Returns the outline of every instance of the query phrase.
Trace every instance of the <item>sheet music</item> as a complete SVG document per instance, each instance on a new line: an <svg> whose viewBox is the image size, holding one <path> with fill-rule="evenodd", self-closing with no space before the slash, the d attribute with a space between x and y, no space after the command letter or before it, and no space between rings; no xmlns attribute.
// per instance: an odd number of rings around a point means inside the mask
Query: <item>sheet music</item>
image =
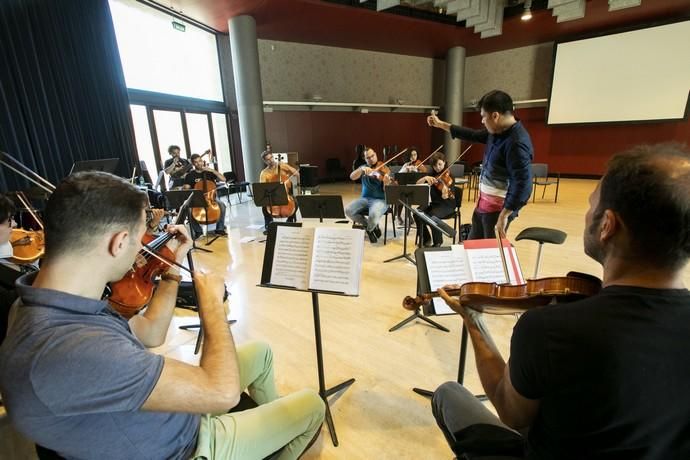
<svg viewBox="0 0 690 460"><path fill-rule="evenodd" d="M342 292L351 295L358 295L364 239L361 230L330 228L316 228L314 236L314 247L312 256L309 289Z"/></svg>
<svg viewBox="0 0 690 460"><path fill-rule="evenodd" d="M439 288L449 284L462 284L473 281L469 269L466 255L467 253L462 246L456 245L452 245L450 251L428 251L424 253L427 271L431 290L434 291ZM446 303L442 298L438 297L433 299L434 308L437 315L455 313Z"/></svg>
<svg viewBox="0 0 690 460"><path fill-rule="evenodd" d="M308 277L311 258L311 251L314 235L313 230L299 227L287 226L277 226L276 239L270 281L271 284L292 287L305 290L308 288Z"/></svg>
<svg viewBox="0 0 690 460"><path fill-rule="evenodd" d="M484 248L482 249L473 249L466 251L472 278L476 282L485 282L506 283L502 262L498 248ZM504 247L504 252L508 266L511 284L520 284L524 283L521 273L521 269L513 247ZM516 270L518 276L516 278Z"/></svg>

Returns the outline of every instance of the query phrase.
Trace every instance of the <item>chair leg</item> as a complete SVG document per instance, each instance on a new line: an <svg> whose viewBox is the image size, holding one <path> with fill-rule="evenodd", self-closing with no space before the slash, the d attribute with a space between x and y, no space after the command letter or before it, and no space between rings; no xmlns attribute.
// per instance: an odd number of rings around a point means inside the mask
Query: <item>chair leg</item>
<svg viewBox="0 0 690 460"><path fill-rule="evenodd" d="M560 179L558 179L556 183L556 189L555 198L554 202L557 203L559 187Z"/></svg>
<svg viewBox="0 0 690 460"><path fill-rule="evenodd" d="M533 183L533 188L532 193L533 203L535 203L536 197L536 185L537 184Z"/></svg>
<svg viewBox="0 0 690 460"><path fill-rule="evenodd" d="M388 216L387 212L384 216L384 246L386 245L387 237L387 227L389 214ZM393 224L394 226L394 223Z"/></svg>
<svg viewBox="0 0 690 460"><path fill-rule="evenodd" d="M454 217L454 225L453 227L454 231L453 240L453 244L456 244L456 237L458 233L457 229L458 217L458 216L457 211Z"/></svg>
<svg viewBox="0 0 690 460"><path fill-rule="evenodd" d="M547 185L544 185L542 196L542 200L543 198L544 200L545 192Z"/></svg>

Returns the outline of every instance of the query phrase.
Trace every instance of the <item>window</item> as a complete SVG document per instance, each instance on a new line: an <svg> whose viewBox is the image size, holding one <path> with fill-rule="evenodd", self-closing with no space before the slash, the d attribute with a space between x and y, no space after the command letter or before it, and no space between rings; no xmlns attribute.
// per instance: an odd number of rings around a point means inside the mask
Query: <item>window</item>
<svg viewBox="0 0 690 460"><path fill-rule="evenodd" d="M110 7L126 82L128 88L215 101L223 101L223 97L216 39L215 35L190 24L185 24L185 31L174 29L172 16L132 0L109 0Z"/></svg>

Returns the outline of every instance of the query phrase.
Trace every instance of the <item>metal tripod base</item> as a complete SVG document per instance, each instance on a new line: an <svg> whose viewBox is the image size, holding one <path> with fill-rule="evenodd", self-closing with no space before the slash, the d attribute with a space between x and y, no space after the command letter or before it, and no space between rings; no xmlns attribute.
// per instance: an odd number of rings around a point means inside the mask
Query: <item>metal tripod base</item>
<svg viewBox="0 0 690 460"><path fill-rule="evenodd" d="M333 443L336 448L339 444L335 428L330 409L330 405L327 399L330 396L339 392L347 389L355 382L355 378L351 378L329 389L326 389L324 393L320 395L324 401L326 406L325 420Z"/></svg>
<svg viewBox="0 0 690 460"><path fill-rule="evenodd" d="M412 315L390 328L388 332L393 332L399 329L415 319L419 319L425 321L430 325L442 331L446 332L450 332L449 329L438 323L432 320L421 312L419 308L414 311Z"/></svg>
<svg viewBox="0 0 690 460"><path fill-rule="evenodd" d="M407 253L402 254L394 257L383 261L383 263L386 263L394 261L403 258L407 259L407 260L416 265L416 261Z"/></svg>

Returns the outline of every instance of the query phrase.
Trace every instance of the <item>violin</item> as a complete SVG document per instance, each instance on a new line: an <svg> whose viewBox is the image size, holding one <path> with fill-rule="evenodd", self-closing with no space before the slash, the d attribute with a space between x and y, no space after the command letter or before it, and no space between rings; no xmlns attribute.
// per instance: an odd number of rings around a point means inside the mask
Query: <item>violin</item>
<svg viewBox="0 0 690 460"><path fill-rule="evenodd" d="M9 260L16 264L25 264L32 263L44 256L45 250L45 242L43 224L40 218L35 213L23 192L17 192L16 195L20 202L29 213L39 228L38 230L29 230L21 228L13 228L10 234L9 241L13 249L13 255Z"/></svg>
<svg viewBox="0 0 690 460"><path fill-rule="evenodd" d="M385 177L390 175L390 169L386 165L406 152L408 148L403 149L403 150L384 162L379 160L376 164L370 167L371 171L366 176L383 181Z"/></svg>
<svg viewBox="0 0 690 460"><path fill-rule="evenodd" d="M175 256L171 249L167 247L167 243L175 236L171 234L167 232L157 236L146 233L142 239L143 248L139 252L132 268L118 281L109 283L111 292L108 300L112 307L125 318L129 319L137 313L149 303L152 297L155 286L153 279L168 269L170 263L163 260L174 260ZM192 194L182 206L174 224L179 225L184 222L185 210L189 205ZM153 255L158 254L160 258Z"/></svg>
<svg viewBox="0 0 690 460"><path fill-rule="evenodd" d="M529 280L525 284L512 285L482 282L474 282L466 283L456 289L446 289L447 294L451 296L458 296L461 305L482 312L501 315L519 313L536 307L548 305L555 302L560 303L571 302L595 295L602 289L602 281L593 276L576 272L570 272L564 277L551 277ZM439 296L438 290L433 292L422 294L415 297L406 296L403 301L403 308L414 311L433 298Z"/></svg>
<svg viewBox="0 0 690 460"><path fill-rule="evenodd" d="M277 163L277 173L268 173L265 177L267 183L278 182L285 186L288 201L286 205L266 206L266 211L276 218L286 218L292 216L296 210L296 205L294 197L292 195L292 183L290 179L295 173L288 175L287 171L281 171L280 166L280 162Z"/></svg>

